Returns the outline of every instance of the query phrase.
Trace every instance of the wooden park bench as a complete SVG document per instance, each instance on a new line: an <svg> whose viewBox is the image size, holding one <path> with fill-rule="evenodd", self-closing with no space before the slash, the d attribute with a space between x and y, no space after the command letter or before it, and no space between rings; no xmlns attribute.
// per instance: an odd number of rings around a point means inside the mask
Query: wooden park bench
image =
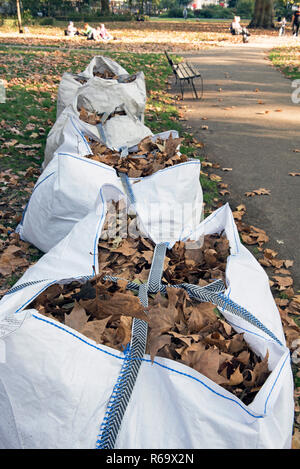
<svg viewBox="0 0 300 469"><path fill-rule="evenodd" d="M176 82L179 81L180 88L183 100L184 92L184 85L186 82L191 84L194 94L197 99L201 99L203 95L203 81L202 76L197 66L198 65L188 63L188 62L175 63L171 58L167 51L164 52L175 76ZM199 78L201 79L201 94L200 98L198 98L197 92L194 83L194 79Z"/></svg>

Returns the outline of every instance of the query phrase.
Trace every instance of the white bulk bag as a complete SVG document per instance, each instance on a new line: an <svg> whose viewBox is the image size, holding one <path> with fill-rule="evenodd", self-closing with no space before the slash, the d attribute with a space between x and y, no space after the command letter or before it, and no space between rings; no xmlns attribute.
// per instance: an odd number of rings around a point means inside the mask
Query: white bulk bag
<svg viewBox="0 0 300 469"><path fill-rule="evenodd" d="M124 146L130 147L135 145L141 141L145 137L152 135L151 130L135 117L130 114L122 115L117 115L107 120L104 124L92 125L80 120L77 108L77 97L75 101L66 108L60 115L51 129L47 137L44 155L44 161L42 165L44 169L54 156L61 146L69 142L73 150L80 154L86 155L87 145L84 135L88 135L95 140L101 141L112 149L118 149ZM115 109L114 105L107 109L108 114L112 113Z"/></svg>
<svg viewBox="0 0 300 469"><path fill-rule="evenodd" d="M79 127L71 118L68 128L64 133L65 139L58 152L45 169L36 183L29 201L24 211L22 220L17 229L22 239L31 243L44 252L48 251L69 233L73 226L93 209L97 197L102 186L114 186L124 194L124 187L114 168L105 164L83 157L92 152ZM151 236L154 241L177 239L186 229L190 230L196 227L201 220L203 195L200 183L200 160L190 160L180 164L160 170L150 176L141 178L128 178L131 190L136 200L135 209L144 228ZM174 137L179 137L175 131L169 131L154 135L153 140L160 138L167 139L171 132ZM91 136L87 126L84 133ZM168 220L162 227L161 220ZM172 223L172 231L168 228Z"/></svg>
<svg viewBox="0 0 300 469"><path fill-rule="evenodd" d="M26 310L31 301L48 286L62 280L93 275L93 266L97 266L97 244L105 216L105 202L75 226L70 234L26 272L16 284L20 289L5 296L0 303L0 330L2 334L0 358L0 448L69 449L95 448L108 403L122 366L124 354L106 346L98 344L67 326L41 315L35 310ZM289 351L284 345L280 346L265 333L238 316L222 311L227 320L239 333L244 331L244 337L254 351L263 358L269 349L269 366L271 373L251 404L246 405L234 395L190 367L166 358L156 357L152 365L149 355L145 355L116 442L116 449L196 449L290 449L293 420L293 385ZM196 240L198 236L224 231L230 243L230 253L226 267L227 296L249 310L284 343L284 337L279 314L270 289L267 275L249 251L241 244L230 208L227 204L207 217L190 237ZM15 318L16 324L6 336L4 331ZM20 287L25 282L29 282L28 287ZM18 328L18 319L22 325Z"/></svg>
<svg viewBox="0 0 300 469"><path fill-rule="evenodd" d="M96 98L99 106L100 103L99 113L101 110L101 98L104 99L104 105L111 99L115 100L123 95L123 102L125 100L132 105L140 109L138 112L143 114L146 100L146 94L144 74L140 71L133 82L129 83L119 84L117 80L106 80L99 77L95 77L94 73L103 73L107 70L117 76L124 77L129 76L128 72L115 61L107 57L99 56L95 56L83 72L76 74L65 72L62 77L58 90L57 105L57 118L69 104L71 104L75 96L80 94L85 96L88 103L93 103ZM107 85L110 81L113 86L112 90L118 94L115 98L111 92L106 90ZM78 80L85 79L84 84ZM99 110L96 106L93 110Z"/></svg>

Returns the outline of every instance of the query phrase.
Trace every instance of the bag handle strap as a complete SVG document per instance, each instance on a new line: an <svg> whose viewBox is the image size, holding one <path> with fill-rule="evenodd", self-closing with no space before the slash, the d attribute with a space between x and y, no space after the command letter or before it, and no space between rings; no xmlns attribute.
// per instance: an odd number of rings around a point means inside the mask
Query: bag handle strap
<svg viewBox="0 0 300 469"><path fill-rule="evenodd" d="M96 444L96 448L101 449L113 449L122 423L123 418L130 400L146 348L148 329L148 322L135 318L133 320L131 342L125 351L125 355L122 367L108 404L106 413L102 423ZM148 308L148 291L157 292L161 290L161 279L164 265L164 261L167 245L166 243L159 243L155 248L151 267L147 283L138 285L138 296L144 308Z"/></svg>

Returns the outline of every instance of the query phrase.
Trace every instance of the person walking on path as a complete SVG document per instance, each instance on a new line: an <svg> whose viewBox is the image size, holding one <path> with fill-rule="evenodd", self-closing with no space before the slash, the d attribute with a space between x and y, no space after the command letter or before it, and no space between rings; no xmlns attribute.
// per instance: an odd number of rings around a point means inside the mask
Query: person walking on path
<svg viewBox="0 0 300 469"><path fill-rule="evenodd" d="M283 36L285 33L286 22L286 18L284 16L279 23L279 36Z"/></svg>
<svg viewBox="0 0 300 469"><path fill-rule="evenodd" d="M294 14L292 19L292 23L293 33L295 37L298 37L299 28L300 24L300 6L298 6L298 10L296 10Z"/></svg>

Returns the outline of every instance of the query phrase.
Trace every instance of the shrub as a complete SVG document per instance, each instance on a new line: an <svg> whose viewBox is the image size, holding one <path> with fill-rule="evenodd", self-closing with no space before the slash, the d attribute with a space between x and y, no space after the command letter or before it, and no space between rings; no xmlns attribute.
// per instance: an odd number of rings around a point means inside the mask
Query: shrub
<svg viewBox="0 0 300 469"><path fill-rule="evenodd" d="M39 22L40 25L54 25L54 18L48 17L44 17L46 18L42 18Z"/></svg>
<svg viewBox="0 0 300 469"><path fill-rule="evenodd" d="M251 18L254 10L254 1L252 0L238 0L236 8L237 15L241 17L242 18Z"/></svg>
<svg viewBox="0 0 300 469"><path fill-rule="evenodd" d="M196 10L194 10L194 15L199 18L216 18L229 19L234 17L235 13L234 9L228 8L224 8L218 5L212 5L202 9Z"/></svg>

